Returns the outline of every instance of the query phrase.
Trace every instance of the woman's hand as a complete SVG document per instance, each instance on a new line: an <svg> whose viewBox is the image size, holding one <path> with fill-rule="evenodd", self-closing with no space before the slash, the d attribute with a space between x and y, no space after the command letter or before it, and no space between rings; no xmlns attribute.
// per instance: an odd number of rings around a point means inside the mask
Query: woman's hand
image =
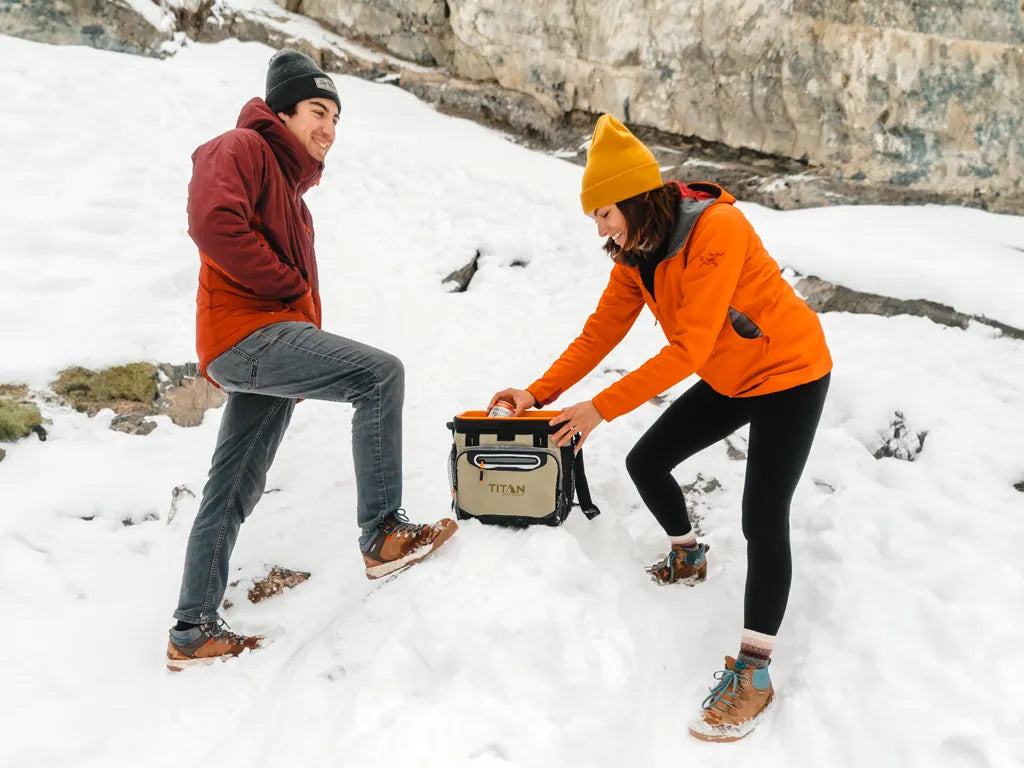
<svg viewBox="0 0 1024 768"><path fill-rule="evenodd" d="M511 388L500 391L493 395L486 409L488 413L498 400L505 400L511 402L515 405L515 409L514 416L518 416L523 412L537 403L535 398L529 391Z"/></svg>
<svg viewBox="0 0 1024 768"><path fill-rule="evenodd" d="M565 408L554 418L549 422L552 426L563 424L562 428L557 431L553 437L555 444L561 447L570 442L573 434L580 433L580 438L573 453L578 453L587 437L604 419L591 401L585 401Z"/></svg>

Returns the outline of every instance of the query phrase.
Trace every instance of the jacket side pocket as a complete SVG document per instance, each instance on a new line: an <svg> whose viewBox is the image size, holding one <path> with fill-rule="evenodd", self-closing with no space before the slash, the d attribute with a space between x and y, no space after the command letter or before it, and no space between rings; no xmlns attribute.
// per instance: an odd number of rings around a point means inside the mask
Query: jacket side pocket
<svg viewBox="0 0 1024 768"><path fill-rule="evenodd" d="M762 330L746 315L733 307L729 307L728 312L730 322L734 330L741 338L750 339L762 338L763 334Z"/></svg>

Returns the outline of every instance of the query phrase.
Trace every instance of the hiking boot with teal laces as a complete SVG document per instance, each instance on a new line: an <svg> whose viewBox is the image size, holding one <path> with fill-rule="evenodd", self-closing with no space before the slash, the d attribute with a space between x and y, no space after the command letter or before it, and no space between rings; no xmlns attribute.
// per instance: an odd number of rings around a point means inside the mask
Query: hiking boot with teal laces
<svg viewBox="0 0 1024 768"><path fill-rule="evenodd" d="M767 667L759 668L750 667L728 655L725 659L725 669L715 673L716 684L702 703L702 716L689 727L690 733L698 739L716 742L729 742L738 740L749 734L763 717L773 700L774 694Z"/></svg>
<svg viewBox="0 0 1024 768"><path fill-rule="evenodd" d="M707 578L707 563L706 554L710 548L707 544L699 544L695 549L687 549L674 544L667 556L662 560L647 568L647 572L651 574L652 580L662 585L674 583L682 583L692 587Z"/></svg>

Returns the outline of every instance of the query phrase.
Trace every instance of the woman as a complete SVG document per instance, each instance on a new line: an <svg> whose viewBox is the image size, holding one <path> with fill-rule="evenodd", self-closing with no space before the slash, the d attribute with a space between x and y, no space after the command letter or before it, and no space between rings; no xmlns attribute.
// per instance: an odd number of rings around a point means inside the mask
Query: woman
<svg viewBox="0 0 1024 768"><path fill-rule="evenodd" d="M594 219L614 263L607 288L581 332L542 377L524 389L505 389L491 399L512 401L517 415L531 406L546 406L588 373L623 339L645 305L651 310L669 342L656 355L591 399L563 409L551 423L560 427L553 437L560 447L578 433L580 446L600 423L623 415L694 373L702 379L669 406L627 455L626 467L642 498L670 538L668 556L648 569L656 582L698 584L707 577L707 545L698 542L690 523L681 490L670 474L677 464L749 423L748 457L742 506L742 524L748 555L743 629L737 658L729 656L690 733L709 741L734 741L752 731L774 695L768 672L773 642L784 615L792 576L788 517L791 498L808 456L826 395L832 363L818 318L793 291L729 193L714 184L663 183L654 154L613 117L605 114L597 121L583 177L581 199L584 212Z"/></svg>

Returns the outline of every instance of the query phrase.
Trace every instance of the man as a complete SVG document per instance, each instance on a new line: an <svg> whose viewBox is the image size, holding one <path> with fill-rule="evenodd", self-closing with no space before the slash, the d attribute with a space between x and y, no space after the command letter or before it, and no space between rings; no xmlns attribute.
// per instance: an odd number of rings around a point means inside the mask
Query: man
<svg viewBox="0 0 1024 768"><path fill-rule="evenodd" d="M217 614L227 583L229 559L241 525L263 494L266 477L298 399L309 398L354 404L352 431L360 547L369 579L389 575L424 558L451 537L458 526L448 518L428 526L410 523L402 510L402 415L405 373L400 360L384 351L321 330L321 312L312 218L301 196L320 180L325 158L334 141L341 102L334 84L308 56L287 48L272 56L267 74L265 99L253 98L242 108L236 127L196 149L188 203L189 234L199 248L201 262L197 300L197 349L203 374L229 393L203 498L189 538L178 607L167 650L167 667L174 670L255 649L262 639L228 632Z"/></svg>

